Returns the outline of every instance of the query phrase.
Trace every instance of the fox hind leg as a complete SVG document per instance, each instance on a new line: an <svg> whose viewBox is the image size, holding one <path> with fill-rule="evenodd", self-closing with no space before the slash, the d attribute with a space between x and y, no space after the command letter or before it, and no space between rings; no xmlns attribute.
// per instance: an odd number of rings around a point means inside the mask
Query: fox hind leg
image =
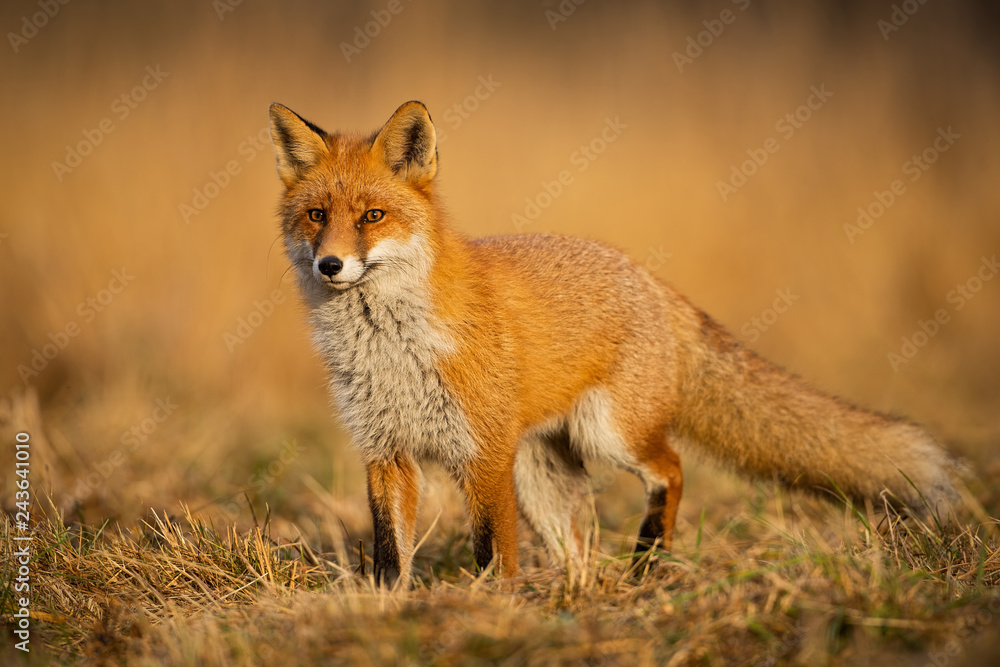
<svg viewBox="0 0 1000 667"><path fill-rule="evenodd" d="M640 527L635 553L638 558L656 544L657 548L668 551L672 548L672 544L677 512L683 489L683 479L680 459L676 452L669 447L661 433L649 439L646 448L642 453L638 472L646 491L646 513Z"/></svg>
<svg viewBox="0 0 1000 667"><path fill-rule="evenodd" d="M513 461L475 462L459 481L465 491L467 507L471 525L474 557L478 568L484 568L493 560L494 556L498 557L499 572L505 577L515 577L519 572L517 533L517 511L513 465Z"/></svg>
<svg viewBox="0 0 1000 667"><path fill-rule="evenodd" d="M562 566L582 558L582 538L577 521L580 510L590 491L589 480L581 458L571 447L568 436L564 431L551 435L525 437L519 447L515 467L515 485L519 509L534 531L542 540L552 563Z"/></svg>

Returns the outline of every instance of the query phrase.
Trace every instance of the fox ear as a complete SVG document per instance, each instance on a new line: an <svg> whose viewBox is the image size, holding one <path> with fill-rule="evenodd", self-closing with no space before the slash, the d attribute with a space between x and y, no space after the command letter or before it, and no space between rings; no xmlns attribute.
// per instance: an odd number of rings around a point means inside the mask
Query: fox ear
<svg viewBox="0 0 1000 667"><path fill-rule="evenodd" d="M433 179L437 168L436 131L426 108L421 102L411 101L401 105L378 133L372 144L372 152L383 159L386 164L402 179L418 185L424 184Z"/></svg>
<svg viewBox="0 0 1000 667"><path fill-rule="evenodd" d="M276 152L278 174L288 188L301 178L309 168L313 167L327 151L324 131L315 125L305 120L283 105L274 103L269 108L271 138Z"/></svg>

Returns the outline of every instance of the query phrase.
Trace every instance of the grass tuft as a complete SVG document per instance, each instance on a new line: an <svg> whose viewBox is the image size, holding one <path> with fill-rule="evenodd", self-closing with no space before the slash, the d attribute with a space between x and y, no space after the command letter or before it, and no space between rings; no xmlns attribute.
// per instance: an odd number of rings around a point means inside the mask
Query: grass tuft
<svg viewBox="0 0 1000 667"><path fill-rule="evenodd" d="M39 512L34 534L32 619L49 658L62 663L247 665L256 664L307 664L332 660L365 664L477 664L505 660L536 664L657 664L716 663L770 664L817 659L848 665L860 657L900 651L925 652L971 627L987 628L1000 607L1000 550L996 525L923 522L886 504L885 512L871 528L861 517L838 533L809 518L793 503L782 511L800 539L759 524L752 540L697 531L691 544L668 554L654 548L635 577L629 557L594 552L584 573L530 568L514 583L497 581L487 570L478 575L450 566L456 537L426 531L414 591L393 592L376 589L360 565L300 540L275 536L269 519L242 532L229 524L220 531L183 505L177 514L153 510L135 525L66 523L54 510ZM17 574L13 558L4 553L2 613L7 617L15 610L9 584ZM12 520L4 513L0 526L5 551L12 542ZM593 543L615 545L620 536ZM15 657L8 643L0 655Z"/></svg>

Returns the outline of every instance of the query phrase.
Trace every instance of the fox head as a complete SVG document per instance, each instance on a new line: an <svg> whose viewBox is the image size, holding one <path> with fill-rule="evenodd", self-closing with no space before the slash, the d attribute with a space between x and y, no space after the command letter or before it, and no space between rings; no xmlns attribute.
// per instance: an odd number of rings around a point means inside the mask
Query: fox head
<svg viewBox="0 0 1000 667"><path fill-rule="evenodd" d="M280 208L287 252L307 293L323 296L364 284L391 281L412 270L425 254L435 215L433 187L437 164L435 128L423 103L412 101L401 105L381 129L371 135L329 134L280 104L270 105L270 131L277 158L277 170L285 188Z"/></svg>

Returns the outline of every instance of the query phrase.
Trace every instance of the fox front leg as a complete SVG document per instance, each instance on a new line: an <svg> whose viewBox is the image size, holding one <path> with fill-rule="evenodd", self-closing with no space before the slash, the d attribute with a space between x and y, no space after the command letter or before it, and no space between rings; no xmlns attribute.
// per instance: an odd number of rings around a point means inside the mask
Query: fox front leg
<svg viewBox="0 0 1000 667"><path fill-rule="evenodd" d="M393 459L373 461L367 464L367 478L369 502L373 520L374 538L373 560L375 582L380 585L391 588L400 577L404 588L409 585L414 545L415 527L419 497L420 469L411 458L398 455Z"/></svg>

